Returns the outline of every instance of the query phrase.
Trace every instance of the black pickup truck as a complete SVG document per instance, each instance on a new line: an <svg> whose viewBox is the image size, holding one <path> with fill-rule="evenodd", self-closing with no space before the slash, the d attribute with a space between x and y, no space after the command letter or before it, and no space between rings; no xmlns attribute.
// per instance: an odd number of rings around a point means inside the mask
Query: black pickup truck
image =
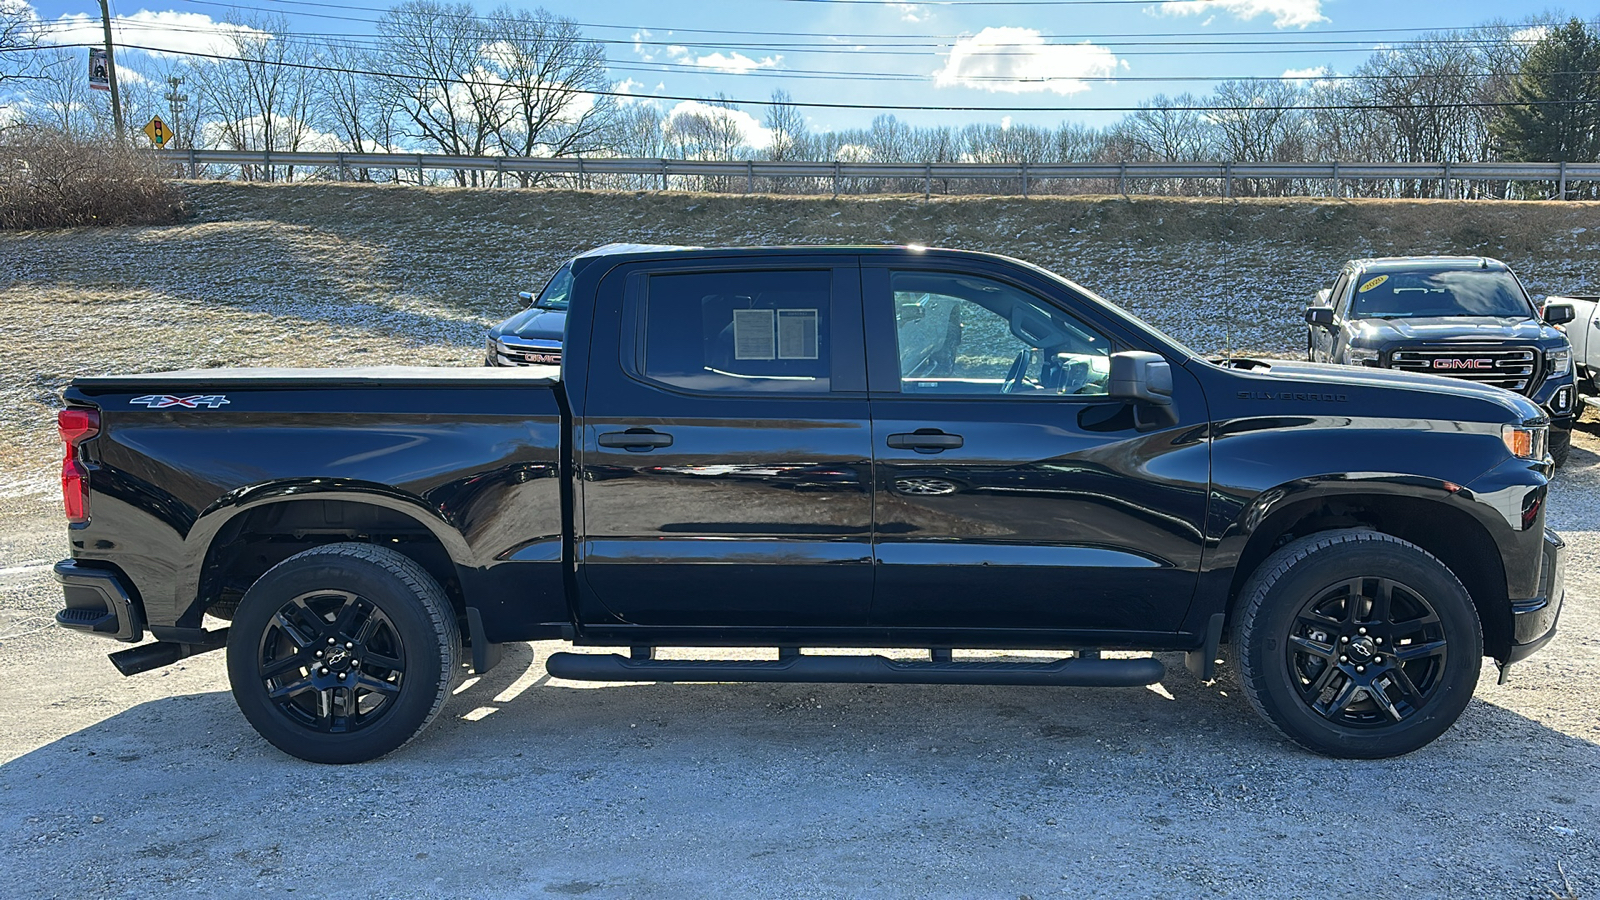
<svg viewBox="0 0 1600 900"><path fill-rule="evenodd" d="M1425 373L1489 384L1525 395L1545 409L1550 419L1550 449L1556 466L1564 465L1570 451L1571 431L1580 407L1568 337L1558 327L1574 315L1570 308L1560 307L1548 318L1536 307L1516 275L1502 262L1481 257L1431 256L1350 260L1306 312L1308 357L1312 361Z"/></svg>
<svg viewBox="0 0 1600 900"><path fill-rule="evenodd" d="M1549 462L1545 411L1510 392L1447 379L1282 361L1211 363L1077 285L1026 263L983 254L907 247L648 251L576 259L561 368L196 371L77 379L59 416L72 557L55 567L66 594L60 625L139 645L111 655L129 675L225 645L232 692L250 724L286 753L324 763L368 760L403 745L435 717L466 662L484 672L506 642L555 639L631 652L551 654L547 672L563 679L1142 686L1165 677L1161 659L1122 651L1187 651L1187 667L1209 679L1226 640L1251 705L1291 740L1328 755L1375 758L1413 751L1446 731L1470 700L1485 654L1507 667L1550 640L1562 600L1562 541L1543 526ZM752 660L656 658L661 647L776 647ZM972 650L1055 650L1047 661L972 655ZM904 647L893 657L802 649Z"/></svg>

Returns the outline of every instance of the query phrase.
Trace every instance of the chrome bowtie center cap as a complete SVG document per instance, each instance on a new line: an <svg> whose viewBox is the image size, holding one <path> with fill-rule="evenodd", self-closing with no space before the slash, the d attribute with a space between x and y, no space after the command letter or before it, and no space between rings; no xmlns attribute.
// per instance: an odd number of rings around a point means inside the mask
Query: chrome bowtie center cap
<svg viewBox="0 0 1600 900"><path fill-rule="evenodd" d="M332 666L336 666L344 663L349 653L343 647L335 647L327 652L324 660L326 665Z"/></svg>
<svg viewBox="0 0 1600 900"><path fill-rule="evenodd" d="M1370 659L1375 653L1375 646L1371 638L1363 636L1349 642L1348 653L1360 660Z"/></svg>

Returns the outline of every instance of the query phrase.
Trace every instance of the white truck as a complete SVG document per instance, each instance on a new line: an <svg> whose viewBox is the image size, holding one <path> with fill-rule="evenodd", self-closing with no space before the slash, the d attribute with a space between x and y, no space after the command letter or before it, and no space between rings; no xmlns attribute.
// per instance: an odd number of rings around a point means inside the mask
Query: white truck
<svg viewBox="0 0 1600 900"><path fill-rule="evenodd" d="M1580 413L1583 404L1600 405L1600 295L1576 295L1572 296L1549 296L1545 302L1546 309L1559 304L1571 306L1574 311L1573 319L1562 324L1572 348L1575 381L1579 394Z"/></svg>

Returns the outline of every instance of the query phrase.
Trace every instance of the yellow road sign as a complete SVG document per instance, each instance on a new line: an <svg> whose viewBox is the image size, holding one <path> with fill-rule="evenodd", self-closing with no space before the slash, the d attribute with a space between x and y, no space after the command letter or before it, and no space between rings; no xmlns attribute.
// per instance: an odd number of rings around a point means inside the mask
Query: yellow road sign
<svg viewBox="0 0 1600 900"><path fill-rule="evenodd" d="M142 130L157 147L162 147L174 138L174 134L159 117L155 115Z"/></svg>

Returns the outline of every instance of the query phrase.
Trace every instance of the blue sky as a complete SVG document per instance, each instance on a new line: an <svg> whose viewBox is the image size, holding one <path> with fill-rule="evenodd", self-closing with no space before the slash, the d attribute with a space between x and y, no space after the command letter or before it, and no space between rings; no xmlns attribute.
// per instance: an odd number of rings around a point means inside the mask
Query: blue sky
<svg viewBox="0 0 1600 900"><path fill-rule="evenodd" d="M797 101L878 105L1016 107L995 112L894 112L901 119L919 125L1011 120L1052 126L1066 120L1101 126L1121 116L1092 107L1130 107L1158 93L1207 93L1214 82L1190 79L1349 71L1379 44L1398 42L1427 30L1465 27L1549 10L1594 19L1600 2L1543 7L1485 0L1220 0L1056 2L904 3L879 0L740 0L734 3L662 3L657 0L510 0L513 7L540 7L580 22L587 37L606 39L613 83L630 93L762 100L781 87ZM191 0L112 0L113 13L141 24L118 40L191 49L215 42L208 29L249 20L256 11L287 14L295 33L370 35L384 0L226 0L226 4ZM54 29L62 41L99 33L98 5L84 0L32 0L41 21L81 14L87 31ZM808 109L805 114L815 130L866 126L873 110ZM754 32L790 32L795 36L763 36ZM759 119L764 109L750 105L746 110ZM817 73L863 73L842 78ZM493 2L474 4L486 14Z"/></svg>

